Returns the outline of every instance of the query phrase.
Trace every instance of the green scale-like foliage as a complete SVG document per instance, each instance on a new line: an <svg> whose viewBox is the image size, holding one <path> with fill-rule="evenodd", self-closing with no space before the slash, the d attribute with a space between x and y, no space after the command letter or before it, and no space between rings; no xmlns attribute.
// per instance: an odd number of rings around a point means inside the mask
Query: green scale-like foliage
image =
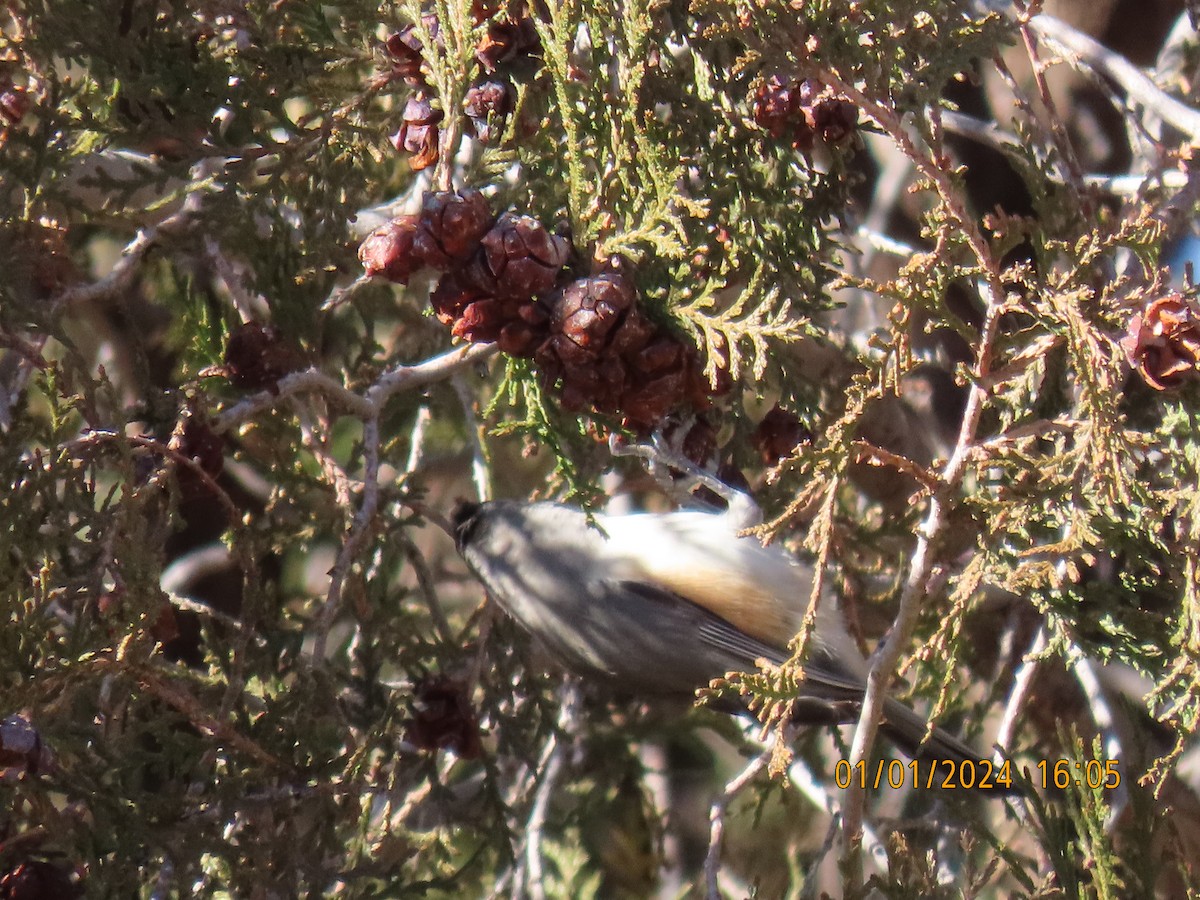
<svg viewBox="0 0 1200 900"><path fill-rule="evenodd" d="M702 415L722 458L747 473L771 520L764 533L812 557L866 649L888 632L919 557L929 560L899 657L907 697L983 748L1010 698L1026 640L1045 633L1028 723L1010 751L1033 775L1036 759L1103 762L1110 750L1072 673L1081 661L1126 664L1149 681L1121 767L1128 798L1077 784L1034 800L1021 827L996 802L941 817L945 798L876 796L866 807L889 863L860 885L848 856L843 886L898 897L948 896L948 870L962 896L1135 896L1193 881L1186 827L1162 824L1193 798L1174 765L1190 749L1200 710L1200 528L1195 384L1160 394L1132 372L1121 341L1133 313L1168 290L1163 260L1185 217L1156 186L1121 201L1081 186L1059 138L1021 102L1001 144L1030 201L1024 213L977 208L945 136L946 85L979 78L1022 40L1015 24L963 2L533 2L538 52L504 67L518 101L492 143L467 142L463 98L482 72L474 52L487 27L470 3L29 1L9 5L0 42L0 94L25 78L34 104L0 144L0 377L13 398L0 425L0 716L21 716L37 731L45 756L1 755L0 880L35 862L69 874L89 896L485 896L539 885L547 896L646 896L666 885L701 891L710 804L751 750L731 718L709 710L657 709L564 680L517 628L483 599L434 523L483 482L499 494L599 500L617 418L566 411L535 360L485 358L371 406L382 375L446 352L454 342L428 312L428 272L401 286L359 282L354 250L381 205L444 187L481 187L493 209L530 214L572 241L571 278L618 263L637 285L640 310L691 349L710 382L732 384ZM804 797L765 776L730 798L724 814L726 895L816 895L816 873L835 842ZM779 736L771 773L806 763L832 798L831 753L849 756L849 736L781 727L804 675L799 663L714 684L713 703L739 696ZM860 124L845 142L797 148L754 123L755 92L773 75L818 81L852 102ZM925 455L888 440L880 421L932 359L974 394L970 427ZM429 173L416 175L389 141L415 88L394 75L380 38L412 24L446 147ZM895 265L864 269L856 228L870 217L884 145L912 166L896 210L919 248ZM237 386L223 363L230 336L245 320L271 321L313 381ZM812 439L769 463L752 437L777 402L812 432ZM223 561L168 595L162 576L199 549ZM187 422L220 432L221 474L185 441ZM859 300L876 313L866 330L846 325L844 304ZM949 360L926 349L933 335L952 336L961 354ZM868 487L868 469L890 481L891 494Z"/></svg>

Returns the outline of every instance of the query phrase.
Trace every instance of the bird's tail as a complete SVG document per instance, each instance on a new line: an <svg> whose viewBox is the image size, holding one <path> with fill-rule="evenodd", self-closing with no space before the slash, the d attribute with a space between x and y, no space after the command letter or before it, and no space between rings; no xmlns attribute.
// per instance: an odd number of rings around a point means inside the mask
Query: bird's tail
<svg viewBox="0 0 1200 900"><path fill-rule="evenodd" d="M886 736L918 763L913 779L918 787L976 789L1001 793L1019 793L1007 765L992 760L943 729L935 727L926 740L927 722L923 717L897 700L889 699L885 702L884 719L881 729Z"/></svg>

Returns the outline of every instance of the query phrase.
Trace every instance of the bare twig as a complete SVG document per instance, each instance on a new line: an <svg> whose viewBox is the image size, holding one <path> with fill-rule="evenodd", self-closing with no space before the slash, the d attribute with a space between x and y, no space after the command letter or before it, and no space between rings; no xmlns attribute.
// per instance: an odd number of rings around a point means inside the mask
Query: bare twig
<svg viewBox="0 0 1200 900"><path fill-rule="evenodd" d="M831 817L829 838L825 843L824 852L814 860L812 867L813 873L818 869L824 856L832 846L832 838L842 817L842 811L834 797L819 781L808 766L801 760L796 760L789 766L788 773L790 783L795 787L812 803L823 810ZM887 871L888 859L886 850L879 836L869 827L864 827L863 842L870 860L877 871ZM807 884L803 893L808 894Z"/></svg>
<svg viewBox="0 0 1200 900"><path fill-rule="evenodd" d="M261 294L251 289L247 283L247 267L244 262L230 259L216 240L210 236L204 236L202 243L205 257L222 283L236 312L243 323L266 317L270 308L267 299Z"/></svg>
<svg viewBox="0 0 1200 900"><path fill-rule="evenodd" d="M543 834L549 813L550 803L557 788L566 762L571 739L578 733L581 696L577 681L568 678L558 690L559 704L558 731L548 737L536 771L539 781L525 831L525 886L532 900L545 900L544 882L545 878L542 853Z"/></svg>
<svg viewBox="0 0 1200 900"><path fill-rule="evenodd" d="M1118 732L1116 718L1096 671L1093 661L1080 653L1072 659L1071 667L1080 686L1087 698L1093 719L1102 736L1105 758L1109 760L1123 761L1127 759ZM1112 793L1108 822L1111 826L1118 818L1129 801L1127 779L1120 779ZM1090 748L1085 748L1085 752L1090 752Z"/></svg>
<svg viewBox="0 0 1200 900"><path fill-rule="evenodd" d="M1136 196L1154 184L1170 190L1178 190L1188 183L1187 174L1174 168L1159 172L1116 175L1086 173L1082 175L1082 183L1106 193L1118 196ZM970 139L1004 153L1013 154L1021 149L1020 141L1016 135L1001 128L993 121L981 119L955 110L943 110L941 114L946 131Z"/></svg>
<svg viewBox="0 0 1200 900"><path fill-rule="evenodd" d="M277 405L281 399L297 394L311 392L320 394L333 403L342 407L355 415L368 416L373 413L371 406L363 397L346 388L335 379L316 369L311 369L286 375L271 389L267 389L245 398L222 412L213 418L212 427L218 433L231 430L239 424Z"/></svg>
<svg viewBox="0 0 1200 900"><path fill-rule="evenodd" d="M1193 142L1200 142L1200 112L1168 95L1129 60L1055 17L1042 13L1028 18L1028 27L1073 66L1090 68L1117 84L1134 100L1186 135ZM1005 0L978 0L984 8L1015 18L1020 14Z"/></svg>
<svg viewBox="0 0 1200 900"><path fill-rule="evenodd" d="M704 864L704 868L707 900L720 900L719 879L721 849L724 835L725 817L730 803L768 766L773 750L769 747L753 758L740 773L727 783L722 793L711 805L709 817L710 825L709 842Z"/></svg>
<svg viewBox="0 0 1200 900"><path fill-rule="evenodd" d="M363 428L364 479L362 501L346 535L331 573L331 581L325 602L314 625L313 658L319 662L324 659L328 633L340 609L343 586L353 564L358 551L365 539L378 507L379 495L379 424L377 416L364 419Z"/></svg>
<svg viewBox="0 0 1200 900"><path fill-rule="evenodd" d="M466 383L461 376L456 373L452 378L452 384L460 401L470 444L472 451L472 474L478 498L482 501L490 500L492 495L489 472L478 420L475 410L475 401Z"/></svg>
<svg viewBox="0 0 1200 900"><path fill-rule="evenodd" d="M1043 653L1047 645L1047 634L1044 627L1039 626L1033 641L1016 674L1004 711L995 741L998 748L994 755L994 760L997 765L1001 765L1007 755L1011 753L1019 717L1034 680Z"/></svg>
<svg viewBox="0 0 1200 900"><path fill-rule="evenodd" d="M854 440L851 445L855 453L854 462L879 467L889 467L914 479L927 491L931 493L939 489L940 483L935 475L927 469L904 456L876 446L865 440Z"/></svg>
<svg viewBox="0 0 1200 900"><path fill-rule="evenodd" d="M1018 441L1058 434L1070 433L1081 426L1081 421L1063 418L1052 420L1038 420L1020 425L1016 425L1001 433L976 444L973 451L976 458L986 458L989 451Z"/></svg>
<svg viewBox="0 0 1200 900"><path fill-rule="evenodd" d="M864 226L860 226L855 233L876 250L895 256L908 259L916 255L920 252L916 247L879 232L873 231Z"/></svg>
<svg viewBox="0 0 1200 900"><path fill-rule="evenodd" d="M995 121L981 119L959 111L946 109L941 112L944 127L946 131L988 146L1002 153L1011 153L1021 148L1021 142L1016 135L1003 129Z"/></svg>
<svg viewBox="0 0 1200 900"><path fill-rule="evenodd" d="M442 609L437 594L435 581L424 558L416 544L408 534L406 529L401 528L393 535L393 539L399 540L414 571L420 592L425 600L432 621L440 639L448 646L455 645L455 635Z"/></svg>
<svg viewBox="0 0 1200 900"><path fill-rule="evenodd" d="M192 227L202 206L202 199L215 185L223 161L208 159L194 166L192 180L186 189L186 199L181 207L158 223L141 229L123 250L120 258L109 273L96 281L71 287L50 298L45 306L50 315L77 304L96 302L123 294L131 287L149 253L166 237L184 233ZM0 385L0 427L7 427L13 406L24 391L33 367L48 339L48 334L40 333L32 336L25 346L18 364L7 378L8 383Z"/></svg>
<svg viewBox="0 0 1200 900"><path fill-rule="evenodd" d="M283 762L266 751L251 739L237 731L234 727L210 714L201 702L180 685L170 682L164 674L147 665L136 664L117 658L99 657L92 662L101 672L126 675L136 680L141 687L181 713L198 729L274 770L284 768Z"/></svg>
<svg viewBox="0 0 1200 900"><path fill-rule="evenodd" d="M867 759L879 728L887 692L902 651L910 637L935 564L935 545L946 523L952 503L952 496L966 471L987 395L977 383L971 384L956 445L940 474L940 488L931 498L928 512L918 534L892 629L877 650L868 675L861 713L852 742L850 760L852 766ZM828 69L821 70L819 78L851 101L886 132L934 188L945 211L958 228L983 272L982 291L986 309L976 351L974 375L979 379L988 375L1005 294L998 263L953 183L939 152L932 148L918 150L894 110L874 100ZM847 891L857 890L863 880L858 852L861 843L866 797L865 786L852 783L845 791L843 849L848 865Z"/></svg>
<svg viewBox="0 0 1200 900"><path fill-rule="evenodd" d="M1029 23L1029 10L1025 3L1017 0L1019 30L1032 70L1040 101L1047 114L1051 139L1064 163L1069 182L1079 196L1082 191L1082 170L1058 110L1045 78L1047 64L1042 60ZM1089 215L1091 202L1087 197L1081 197L1084 215Z"/></svg>
<svg viewBox="0 0 1200 900"><path fill-rule="evenodd" d="M367 285L372 283L373 279L364 274L348 284L333 290L321 307L322 312L334 309L350 300L354 294Z"/></svg>
<svg viewBox="0 0 1200 900"><path fill-rule="evenodd" d="M167 593L168 602L175 608L213 619L238 632L250 632L249 627L235 617L228 614L207 604L188 597L173 593ZM254 640L260 646L265 645L265 640L255 635Z"/></svg>
<svg viewBox="0 0 1200 900"><path fill-rule="evenodd" d="M655 817L659 824L661 837L661 862L658 868L658 882L655 895L660 898L675 898L681 896L684 887L683 868L683 849L678 830L676 810L677 805L674 801L666 749L661 742L642 742L637 749L643 771L643 781L650 798Z"/></svg>
<svg viewBox="0 0 1200 900"><path fill-rule="evenodd" d="M382 374L366 393L365 399L379 408L395 393L410 390L443 380L477 363L482 362L499 351L494 344L472 344L455 349L417 365L409 366L399 366Z"/></svg>
<svg viewBox="0 0 1200 900"><path fill-rule="evenodd" d="M428 433L428 429L433 419L432 413L428 404L422 404L417 411L410 436L410 445L409 456L404 469L404 478L408 477L419 470L424 460L425 441Z"/></svg>
<svg viewBox="0 0 1200 900"><path fill-rule="evenodd" d="M544 880L545 876L542 853L543 834L549 811L549 806L566 760L566 746L554 733L548 738L538 769L541 775L526 829L525 858L527 877L526 887L529 895L534 900L545 900Z"/></svg>
<svg viewBox="0 0 1200 900"><path fill-rule="evenodd" d="M473 344L451 350L417 364L397 366L385 372L361 395L345 387L335 379L315 369L290 374L280 379L273 389L266 389L240 401L214 418L213 427L218 432L227 431L244 421L278 404L281 398L299 393L314 392L341 406L354 415L365 418L378 414L387 400L397 392L416 389L445 379L460 369L481 361L498 352L493 344Z"/></svg>

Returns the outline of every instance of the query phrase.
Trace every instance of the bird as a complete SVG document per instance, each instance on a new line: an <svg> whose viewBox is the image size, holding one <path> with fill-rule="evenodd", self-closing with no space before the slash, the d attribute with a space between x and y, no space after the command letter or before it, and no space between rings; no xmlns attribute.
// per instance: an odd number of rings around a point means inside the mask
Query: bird
<svg viewBox="0 0 1200 900"><path fill-rule="evenodd" d="M694 698L696 690L732 672L756 671L760 659L779 666L791 657L788 643L800 627L812 585L812 571L779 548L739 532L739 522L726 511L679 510L665 513L595 514L558 502L460 501L450 517L458 552L492 597L567 670L637 696ZM869 667L832 602L821 602L806 649L794 718L807 723L839 724L857 720ZM886 698L880 730L908 756L951 765L984 760L978 752L940 727L928 729L926 719L894 698Z"/></svg>

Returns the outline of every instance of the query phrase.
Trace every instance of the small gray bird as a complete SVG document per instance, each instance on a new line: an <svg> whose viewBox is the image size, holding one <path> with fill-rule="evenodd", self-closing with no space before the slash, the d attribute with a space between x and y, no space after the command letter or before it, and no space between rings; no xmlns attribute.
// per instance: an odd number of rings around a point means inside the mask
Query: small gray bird
<svg viewBox="0 0 1200 900"><path fill-rule="evenodd" d="M568 669L639 695L693 697L697 689L732 671L753 671L759 658L779 665L789 658L788 642L799 629L812 585L811 569L797 564L783 551L738 534L739 524L725 513L680 511L662 514L596 515L590 520L582 510L555 503L463 502L454 511L453 522L459 553L497 601ZM856 719L868 666L847 632L833 602L822 602L808 646L797 721L836 724ZM927 721L899 701L887 699L882 731L909 755L932 761L981 761L981 754L937 727L926 741Z"/></svg>

